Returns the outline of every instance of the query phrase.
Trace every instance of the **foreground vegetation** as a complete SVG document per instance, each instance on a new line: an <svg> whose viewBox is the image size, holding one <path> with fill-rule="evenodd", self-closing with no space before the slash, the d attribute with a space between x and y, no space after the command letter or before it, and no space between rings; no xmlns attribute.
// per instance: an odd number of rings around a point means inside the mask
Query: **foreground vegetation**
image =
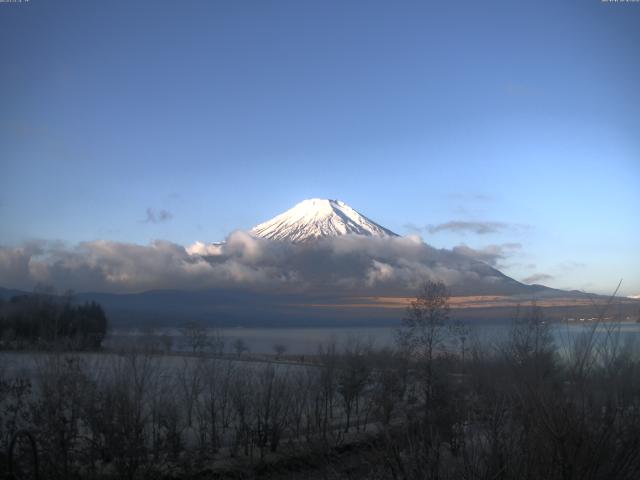
<svg viewBox="0 0 640 480"><path fill-rule="evenodd" d="M73 296L70 292L61 296L49 294L28 294L15 296L5 302L0 297L0 347L4 349L41 349L92 350L99 349L107 333L108 323L105 313L101 306L93 301L78 306L73 303Z"/></svg>
<svg viewBox="0 0 640 480"><path fill-rule="evenodd" d="M509 338L493 346L482 345L466 327L449 321L447 292L441 284L428 283L409 308L394 350L376 350L353 338L339 348L334 344L320 346L313 366L242 362L218 356L169 357L141 351L95 357L82 353L47 353L34 358L32 370L0 370L0 452L8 452L12 439L17 439L11 459L27 479L34 466L30 437L35 441L41 479L233 478L500 479L634 479L640 476L640 359L633 343L625 343L612 325L599 332L597 323L568 345L555 346L540 309L534 306L516 313ZM0 473L8 470L9 457L0 457ZM457 341L455 349L442 350L445 342Z"/></svg>

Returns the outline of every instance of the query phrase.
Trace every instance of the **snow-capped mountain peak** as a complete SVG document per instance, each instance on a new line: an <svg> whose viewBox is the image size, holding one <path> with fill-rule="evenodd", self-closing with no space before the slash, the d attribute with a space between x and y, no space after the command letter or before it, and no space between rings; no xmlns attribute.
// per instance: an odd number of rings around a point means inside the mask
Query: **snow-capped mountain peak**
<svg viewBox="0 0 640 480"><path fill-rule="evenodd" d="M364 216L342 201L314 198L305 200L285 212L269 220L254 227L251 231L254 236L276 240L281 240L295 242L303 242L314 239L325 237L353 234L384 237L397 235Z"/></svg>

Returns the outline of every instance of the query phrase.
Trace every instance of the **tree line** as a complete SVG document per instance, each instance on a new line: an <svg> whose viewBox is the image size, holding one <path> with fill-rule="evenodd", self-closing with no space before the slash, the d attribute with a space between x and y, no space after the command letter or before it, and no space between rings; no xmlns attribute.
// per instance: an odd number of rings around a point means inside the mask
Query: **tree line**
<svg viewBox="0 0 640 480"><path fill-rule="evenodd" d="M61 347L67 349L99 349L106 335L108 327L108 319L102 307L93 301L75 305L72 294L68 293L62 296L35 293L14 296L7 301L0 300L0 346L5 349L42 348Z"/></svg>

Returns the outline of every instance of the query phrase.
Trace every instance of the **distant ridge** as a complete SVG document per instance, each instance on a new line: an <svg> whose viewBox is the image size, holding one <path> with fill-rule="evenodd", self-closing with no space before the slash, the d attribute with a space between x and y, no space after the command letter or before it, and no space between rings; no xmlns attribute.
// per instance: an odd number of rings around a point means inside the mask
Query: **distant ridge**
<svg viewBox="0 0 640 480"><path fill-rule="evenodd" d="M352 234L376 237L397 237L398 235L367 218L342 201L314 198L305 200L285 212L269 220L254 227L251 232L254 236L274 240L288 241L298 243L325 237L332 237Z"/></svg>

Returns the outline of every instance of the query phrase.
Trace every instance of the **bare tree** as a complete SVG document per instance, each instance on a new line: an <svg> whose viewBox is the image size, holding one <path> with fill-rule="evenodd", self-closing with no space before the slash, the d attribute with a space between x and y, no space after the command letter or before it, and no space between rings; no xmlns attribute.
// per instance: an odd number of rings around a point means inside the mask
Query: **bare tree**
<svg viewBox="0 0 640 480"><path fill-rule="evenodd" d="M291 390L291 400L289 410L290 423L292 424L295 437L300 437L302 422L308 407L311 390L314 384L315 376L313 376L308 368L294 370L291 374L289 378L292 385Z"/></svg>
<svg viewBox="0 0 640 480"><path fill-rule="evenodd" d="M275 344L273 347L274 352L276 353L276 359L280 359L281 356L287 351L287 347L283 344Z"/></svg>
<svg viewBox="0 0 640 480"><path fill-rule="evenodd" d="M182 329L183 334L186 338L187 343L194 354L202 353L209 344L209 341L206 328L202 325L196 322L188 322Z"/></svg>
<svg viewBox="0 0 640 480"><path fill-rule="evenodd" d="M198 360L195 364L188 358L183 358L181 367L177 373L177 381L182 394L182 398L186 412L187 426L192 427L193 411L198 398L204 387L202 375L203 365Z"/></svg>
<svg viewBox="0 0 640 480"><path fill-rule="evenodd" d="M335 340L331 339L326 346L321 344L318 347L318 354L322 367L318 381L318 389L316 401L316 420L317 426L321 432L323 440L327 442L330 425L333 418L334 401L337 389L337 379L338 357L337 348Z"/></svg>
<svg viewBox="0 0 640 480"><path fill-rule="evenodd" d="M417 296L407 307L406 315L402 320L402 325L397 334L398 343L412 355L418 359L423 366L423 388L427 409L433 397L433 366L434 356L438 348L443 347L443 343L448 333L446 327L449 321L449 301L450 295L446 286L442 281L428 281L423 284Z"/></svg>
<svg viewBox="0 0 640 480"><path fill-rule="evenodd" d="M198 402L199 414L204 420L201 424L206 431L201 432L201 436L208 439L212 452L217 452L221 445L224 434L229 425L230 402L229 395L231 380L234 374L233 363L230 361L223 362L216 359L207 361L203 366L204 388L201 402Z"/></svg>
<svg viewBox="0 0 640 480"><path fill-rule="evenodd" d="M90 381L85 371L84 364L79 356L56 353L38 360L38 385L40 393L37 401L33 403L32 417L34 424L39 425L38 442L48 460L46 467L48 478L70 478L76 475L77 469L78 452L81 441L81 435L83 395L88 386Z"/></svg>
<svg viewBox="0 0 640 480"><path fill-rule="evenodd" d="M373 402L384 426L388 426L391 421L394 411L399 411L402 406L402 401L405 393L407 380L407 364L405 356L398 355L389 350L383 350L378 352L379 358L373 375L374 379L373 384Z"/></svg>
<svg viewBox="0 0 640 480"><path fill-rule="evenodd" d="M337 390L343 401L346 418L345 432L349 431L351 418L354 408L357 419L359 415L360 397L370 377L370 367L365 356L366 350L358 340L352 338L348 342L343 355L337 377ZM358 427L358 423L356 423L356 430Z"/></svg>
<svg viewBox="0 0 640 480"><path fill-rule="evenodd" d="M234 415L233 422L233 427L235 431L235 436L231 448L231 456L236 456L240 448L242 448L246 457L252 455L253 446L254 416L254 405L253 396L255 388L254 372L247 368L238 368L237 373L231 385L230 397Z"/></svg>
<svg viewBox="0 0 640 480"><path fill-rule="evenodd" d="M239 358L240 357L241 357L244 352L248 352L249 348L245 341L241 338L237 338L233 343L232 345L233 349Z"/></svg>
<svg viewBox="0 0 640 480"><path fill-rule="evenodd" d="M223 356L225 348L226 340L219 328L214 328L211 336L210 343L214 356Z"/></svg>
<svg viewBox="0 0 640 480"><path fill-rule="evenodd" d="M470 326L463 322L458 320L454 322L450 325L450 331L453 336L459 344L460 348L461 369L464 374L465 367L465 360L467 349L467 342L469 339L471 332Z"/></svg>
<svg viewBox="0 0 640 480"><path fill-rule="evenodd" d="M535 300L529 308L523 309L517 306L507 345L507 353L512 364L519 367L522 374L525 370L533 375L532 379L540 380L552 366L555 349L553 338L550 331L549 323L545 321L542 309L536 305Z"/></svg>
<svg viewBox="0 0 640 480"><path fill-rule="evenodd" d="M254 405L256 442L260 450L260 455L263 459L265 452L265 448L268 444L271 452L276 452L288 418L287 412L290 399L286 373L279 376L273 365L267 364L265 368L257 374L257 381L254 385Z"/></svg>

